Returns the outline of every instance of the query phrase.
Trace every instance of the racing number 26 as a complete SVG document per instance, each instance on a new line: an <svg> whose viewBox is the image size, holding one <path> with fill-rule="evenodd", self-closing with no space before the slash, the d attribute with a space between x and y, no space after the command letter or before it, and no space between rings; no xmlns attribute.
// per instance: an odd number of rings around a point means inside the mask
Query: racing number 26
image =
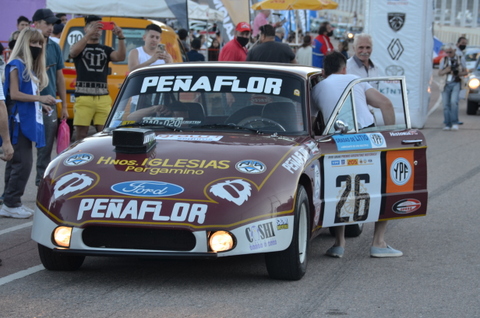
<svg viewBox="0 0 480 318"><path fill-rule="evenodd" d="M367 219L370 201L370 195L367 193L360 193L360 187L362 179L366 183L370 183L370 176L367 174L359 174L355 175L354 186L354 195L355 199L354 206L353 221L362 221ZM350 221L348 216L346 217L341 217L341 211L352 189L352 176L348 175L341 175L336 178L336 187L341 187L343 181L345 184L345 189L341 196L339 201L336 206L335 223L346 223ZM361 202L363 200L364 202L364 207L362 215L359 215Z"/></svg>

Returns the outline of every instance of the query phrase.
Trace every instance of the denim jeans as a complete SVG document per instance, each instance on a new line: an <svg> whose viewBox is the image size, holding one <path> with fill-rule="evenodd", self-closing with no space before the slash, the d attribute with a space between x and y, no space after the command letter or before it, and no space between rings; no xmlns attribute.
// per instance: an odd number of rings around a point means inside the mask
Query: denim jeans
<svg viewBox="0 0 480 318"><path fill-rule="evenodd" d="M444 110L444 122L445 126L451 127L453 125L458 123L458 107L460 87L460 82L448 82L445 87L442 93L443 106Z"/></svg>

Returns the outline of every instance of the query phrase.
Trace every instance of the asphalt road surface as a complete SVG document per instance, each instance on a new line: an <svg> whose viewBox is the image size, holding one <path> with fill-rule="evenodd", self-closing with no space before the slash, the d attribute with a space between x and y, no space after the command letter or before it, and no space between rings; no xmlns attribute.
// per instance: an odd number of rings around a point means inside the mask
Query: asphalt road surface
<svg viewBox="0 0 480 318"><path fill-rule="evenodd" d="M37 254L36 245L30 238L32 220L0 219L0 258L4 259L0 271L0 317L259 317L480 317L480 263L479 232L476 223L480 204L479 185L480 163L480 116L466 116L464 100L460 105L460 118L464 123L457 132L442 131L443 109L438 102L438 87L434 87L428 120L423 130L428 146L429 203L427 216L388 222L387 242L404 253L404 257L393 259L375 259L368 256L374 225L367 224L361 237L348 239L344 259L329 258L323 254L334 242L326 229L311 245L307 274L300 281L290 282L269 280L262 255L221 259L215 261L181 260L151 260L131 258L87 258L80 271L72 272L51 272L44 269ZM33 209L35 205L35 189L32 172L31 181L24 196L24 204ZM3 177L4 163L0 167Z"/></svg>

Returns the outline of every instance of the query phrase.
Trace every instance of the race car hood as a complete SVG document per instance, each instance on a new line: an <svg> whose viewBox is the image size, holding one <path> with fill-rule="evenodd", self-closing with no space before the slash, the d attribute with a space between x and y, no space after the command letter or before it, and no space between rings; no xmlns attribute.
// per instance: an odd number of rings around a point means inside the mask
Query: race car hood
<svg viewBox="0 0 480 318"><path fill-rule="evenodd" d="M205 135L160 134L156 136L155 145L149 152L133 154L118 152L112 144L112 135L102 134L76 143L52 161L39 188L37 199L38 207L49 217L58 223L82 227L100 223L110 223L115 226L136 224L140 226L185 227L192 229L206 228L211 229L236 227L244 223L292 213L295 194L299 177L305 166L318 152L315 144L306 137L287 137L263 135L222 133Z"/></svg>

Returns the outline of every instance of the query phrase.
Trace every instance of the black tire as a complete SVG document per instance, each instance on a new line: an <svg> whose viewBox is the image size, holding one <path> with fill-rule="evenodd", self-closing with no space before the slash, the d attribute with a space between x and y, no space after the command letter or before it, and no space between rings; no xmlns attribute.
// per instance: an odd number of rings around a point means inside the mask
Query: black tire
<svg viewBox="0 0 480 318"><path fill-rule="evenodd" d="M41 261L43 265L47 270L58 271L73 271L79 269L84 262L85 256L73 255L58 252L54 252L53 250L42 245L38 243L38 250Z"/></svg>
<svg viewBox="0 0 480 318"><path fill-rule="evenodd" d="M363 231L364 224L363 223L359 224L347 225L345 228L345 237L356 237L360 236ZM329 230L331 236L335 237L335 233L334 231L335 227L330 227Z"/></svg>
<svg viewBox="0 0 480 318"><path fill-rule="evenodd" d="M477 102L467 100L467 108L466 113L469 115L475 115L477 114L478 106L479 106Z"/></svg>
<svg viewBox="0 0 480 318"><path fill-rule="evenodd" d="M345 229L345 236L348 237L358 237L363 232L364 224L363 223L359 224L347 225Z"/></svg>
<svg viewBox="0 0 480 318"><path fill-rule="evenodd" d="M306 272L308 256L309 243L310 239L309 202L307 194L303 186L300 185L297 191L294 220L294 228L292 241L289 247L283 251L270 253L266 253L265 256L266 265L269 276L274 279L289 280L298 280L302 278Z"/></svg>

